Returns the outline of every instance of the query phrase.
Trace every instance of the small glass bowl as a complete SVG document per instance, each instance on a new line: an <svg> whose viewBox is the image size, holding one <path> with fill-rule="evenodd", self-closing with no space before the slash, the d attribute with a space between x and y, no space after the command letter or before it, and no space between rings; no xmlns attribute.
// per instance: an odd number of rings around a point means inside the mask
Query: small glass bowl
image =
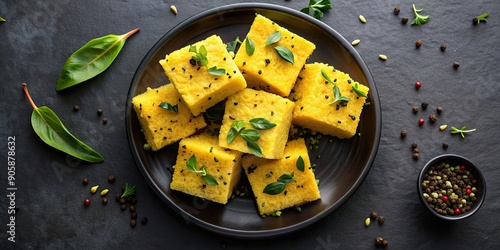
<svg viewBox="0 0 500 250"><path fill-rule="evenodd" d="M485 199L486 193L486 185L484 177L476 165L466 158L459 155L451 154L445 154L436 157L427 162L419 174L417 182L417 190L419 198L423 206L427 208L432 214L441 219L451 221L464 219L471 216L479 210ZM461 168L461 171L465 168L467 172L460 172L460 177L461 178L468 173L474 177L476 181L471 187L470 190L474 194L475 200L469 210L467 211L460 210L460 214L445 214L439 213L433 208L431 206L427 200L429 196L437 195L437 199L439 199L446 203L447 201L451 203L452 195L441 193L444 191L453 190L453 184L450 189L450 182L446 188L440 187L429 194L428 192L424 192L423 183L426 182L425 186L430 184L426 179L432 166L436 166L443 163L448 164L448 169ZM462 208L466 206L466 205L462 203L462 199L458 198L456 204L463 204ZM442 176L442 185L446 185L446 180L444 176ZM437 176L433 171L431 175ZM447 169L444 165L442 168ZM445 175L447 179L449 177Z"/></svg>

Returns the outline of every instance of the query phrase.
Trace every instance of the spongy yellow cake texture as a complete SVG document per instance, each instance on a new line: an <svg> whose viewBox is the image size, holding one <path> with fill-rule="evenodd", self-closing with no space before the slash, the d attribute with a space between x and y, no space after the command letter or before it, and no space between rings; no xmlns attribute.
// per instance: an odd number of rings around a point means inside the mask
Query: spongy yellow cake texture
<svg viewBox="0 0 500 250"><path fill-rule="evenodd" d="M356 132L360 118L361 113L367 97L360 96L351 89L356 86L359 90L368 96L369 88L351 79L349 75L323 63L313 63L311 64L306 64L303 70L302 70L289 98L294 101L296 105L293 112L293 124L319 132L337 137L343 139L352 137ZM321 70L324 70L332 82L337 85L340 91L341 95L350 98L345 106L339 102L332 104L334 97L333 85L326 80L323 76Z"/></svg>
<svg viewBox="0 0 500 250"><path fill-rule="evenodd" d="M202 116L194 117L184 103L180 101L180 95L171 83L154 89L148 87L145 92L136 96L132 100L133 106L145 135L146 140L153 151L159 150L165 146L178 141L182 138L189 136L193 134L200 129L204 128L206 124ZM178 112L173 112L159 106L162 102L167 103L172 106L177 106Z"/></svg>
<svg viewBox="0 0 500 250"><path fill-rule="evenodd" d="M296 206L320 199L320 192L311 165L304 139L300 139L291 141L287 143L284 157L278 160L270 160L256 157L252 155L243 156L242 165L245 173L248 179L255 197L257 207L260 214L263 215L271 214L277 211ZM274 182L278 182L278 178L285 174L293 175L293 180L287 184L282 192L275 194L268 194L263 192L266 186ZM300 156L304 163L304 171L299 170L297 162Z"/></svg>
<svg viewBox="0 0 500 250"><path fill-rule="evenodd" d="M251 26L247 36L254 44L255 49L253 55L248 55L247 51L246 41L243 41L235 56L235 61L247 80L248 87L267 91L284 97L288 96L302 67L315 48L315 45L309 41L285 28L281 27L276 23L269 19L261 15L257 14ZM292 52L294 59L293 64L283 59L277 52L275 46L283 46ZM266 46L266 42L269 36L278 30L281 34L281 39L276 43Z"/></svg>
<svg viewBox="0 0 500 250"><path fill-rule="evenodd" d="M238 91L243 89L247 86L245 79L238 68L227 50L225 45L220 37L216 35L213 35L192 45L196 47L198 53L203 45L207 52L206 57L209 63L205 66L199 66L190 59L197 54L194 52L189 52L191 45L184 47L169 54L164 59L159 62L163 68L166 75L178 90L182 98L192 113L196 116ZM215 66L218 69L223 69L227 72L224 75L218 76L208 73L208 69Z"/></svg>
<svg viewBox="0 0 500 250"><path fill-rule="evenodd" d="M225 111L219 137L219 146L236 150L247 153L251 153L246 142L242 137L238 136L235 140L230 143L227 142L227 136L233 122L240 120L247 122L246 129L253 129L248 123L252 118L264 118L276 124L275 127L265 130L259 130L260 135L260 139L256 141L257 145L261 148L263 158L274 159L278 159L283 156L285 144L288 139L289 131L291 125L294 103L288 99L265 91L247 88L229 97L226 102Z"/></svg>
<svg viewBox="0 0 500 250"><path fill-rule="evenodd" d="M182 139L179 144L178 153L170 186L172 190L180 191L195 196L219 203L226 204L231 196L234 187L239 180L241 173L241 161L242 153L238 151L225 149L218 146L218 137L206 133L201 134ZM211 185L202 178L201 174L191 172L187 167L186 163L194 154L196 161L196 169L199 170L204 166L207 173L213 176L217 181L218 185Z"/></svg>

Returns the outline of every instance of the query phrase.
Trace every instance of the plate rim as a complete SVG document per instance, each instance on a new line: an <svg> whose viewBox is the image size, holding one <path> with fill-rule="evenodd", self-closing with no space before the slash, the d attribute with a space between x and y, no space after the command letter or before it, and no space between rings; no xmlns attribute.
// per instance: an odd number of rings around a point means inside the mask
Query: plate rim
<svg viewBox="0 0 500 250"><path fill-rule="evenodd" d="M363 59L350 43L339 33L334 29L325 23L306 14L292 8L276 4L252 2L253 3L237 3L220 6L205 10L196 14L182 21L164 34L158 40L148 51L137 67L128 90L126 103L125 118L126 131L130 149L134 159L135 164L139 169L146 181L160 199L164 202L172 209L186 220L204 229L218 234L235 238L248 239L259 239L276 237L297 231L311 225L330 214L344 204L359 188L362 183L366 178L375 160L379 147L381 134L382 120L380 101L377 89L372 74ZM151 58L168 40L185 26L190 24L201 18L229 11L241 11L246 9L267 10L281 12L298 17L313 24L334 37L352 56L365 76L370 89L372 101L376 104L374 106L375 116L375 140L366 166L353 184L343 196L333 205L328 207L322 212L298 223L289 226L272 229L250 231L246 231L241 229L228 228L206 222L190 214L174 204L172 200L160 191L159 186L154 182L152 177L146 170L140 158L132 137L131 124L132 106L129 100L132 98L132 90L137 83L147 63Z"/></svg>

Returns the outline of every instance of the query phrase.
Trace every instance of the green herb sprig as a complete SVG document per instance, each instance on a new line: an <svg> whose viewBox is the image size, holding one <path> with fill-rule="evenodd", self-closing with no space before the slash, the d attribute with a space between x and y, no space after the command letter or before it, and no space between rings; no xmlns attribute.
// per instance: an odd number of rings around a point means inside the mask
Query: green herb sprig
<svg viewBox="0 0 500 250"><path fill-rule="evenodd" d="M173 112L178 113L178 105L176 104L177 105L172 105L166 102L161 102L159 105L159 107L167 110Z"/></svg>
<svg viewBox="0 0 500 250"><path fill-rule="evenodd" d="M205 46L201 45L198 51L195 45L191 45L188 52L192 52L196 54L190 58L195 61L198 66L203 67L207 67L208 72L208 73L212 75L219 76L225 75L226 71L224 68L218 68L215 66L208 68L207 65L208 65L208 61L207 57L208 53Z"/></svg>
<svg viewBox="0 0 500 250"><path fill-rule="evenodd" d="M236 52L237 45L242 43L242 42L239 37L236 37L236 39L230 42L226 43L226 48L228 52Z"/></svg>
<svg viewBox="0 0 500 250"><path fill-rule="evenodd" d="M130 185L129 183L125 183L124 187L125 187L123 192L121 196L121 198L123 198L130 197L134 195L136 191L136 186L134 185Z"/></svg>
<svg viewBox="0 0 500 250"><path fill-rule="evenodd" d="M478 16L473 19L474 24L479 24L481 22L487 22L487 19L489 15L489 13L485 12Z"/></svg>
<svg viewBox="0 0 500 250"><path fill-rule="evenodd" d="M324 12L328 11L332 9L331 1L329 0L310 0L308 6L304 7L300 11L309 15L310 15L310 10L314 11L313 12L312 16L316 18L316 19L320 19L324 16Z"/></svg>
<svg viewBox="0 0 500 250"><path fill-rule="evenodd" d="M334 97L334 101L330 102L329 105L331 105L341 102L347 103L347 102L351 99L345 96L342 96L340 91L338 87L329 77L325 72L323 68L321 71L322 76L330 83L335 86L333 87Z"/></svg>
<svg viewBox="0 0 500 250"><path fill-rule="evenodd" d="M262 152L260 146L256 143L260 138L260 132L257 130L266 130L272 128L276 126L276 124L264 118L254 118L249 121L249 124L255 129L245 129L247 123L242 120L238 120L232 123L230 129L227 134L226 139L228 144L232 143L237 136L241 136L247 143L248 148L251 153L258 157L262 157Z"/></svg>
<svg viewBox="0 0 500 250"><path fill-rule="evenodd" d="M416 17L415 18L412 22L411 25L419 25L427 23L429 20L429 15L424 15L418 14L424 9L416 9L415 4L414 5L413 3L412 8Z"/></svg>
<svg viewBox="0 0 500 250"><path fill-rule="evenodd" d="M356 83L352 86L351 92L350 90L351 93L354 92L359 96L362 97L367 97L366 93L365 93L361 90L359 89L359 85L360 84Z"/></svg>
<svg viewBox="0 0 500 250"><path fill-rule="evenodd" d="M462 138L465 138L465 133L470 133L476 131L476 129L471 129L467 130L466 127L467 126L463 126L459 129L453 126L451 126L451 130L450 133L453 134L461 134Z"/></svg>
<svg viewBox="0 0 500 250"><path fill-rule="evenodd" d="M216 186L218 185L217 179L213 176L207 173L206 168L207 167L203 165L200 170L197 170L197 161L195 155L193 154L188 160L186 163L187 169L191 172L195 173L200 174L202 179L206 181L209 185Z"/></svg>
<svg viewBox="0 0 500 250"><path fill-rule="evenodd" d="M279 177L276 182L269 183L264 189L263 192L264 193L272 195L276 195L281 193L282 192L283 192L287 184L293 181L295 181L293 172L290 174L284 174Z"/></svg>

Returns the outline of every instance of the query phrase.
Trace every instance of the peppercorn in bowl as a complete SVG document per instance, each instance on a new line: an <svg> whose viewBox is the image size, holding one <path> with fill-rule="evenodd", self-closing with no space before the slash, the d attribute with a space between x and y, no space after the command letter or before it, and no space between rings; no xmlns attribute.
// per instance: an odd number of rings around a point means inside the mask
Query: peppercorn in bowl
<svg viewBox="0 0 500 250"><path fill-rule="evenodd" d="M417 191L421 202L424 207L428 208L431 213L441 219L450 221L463 219L471 216L478 211L485 199L486 193L486 185L484 177L478 167L465 157L453 154L444 154L431 159L422 169L418 177L417 186Z"/></svg>

